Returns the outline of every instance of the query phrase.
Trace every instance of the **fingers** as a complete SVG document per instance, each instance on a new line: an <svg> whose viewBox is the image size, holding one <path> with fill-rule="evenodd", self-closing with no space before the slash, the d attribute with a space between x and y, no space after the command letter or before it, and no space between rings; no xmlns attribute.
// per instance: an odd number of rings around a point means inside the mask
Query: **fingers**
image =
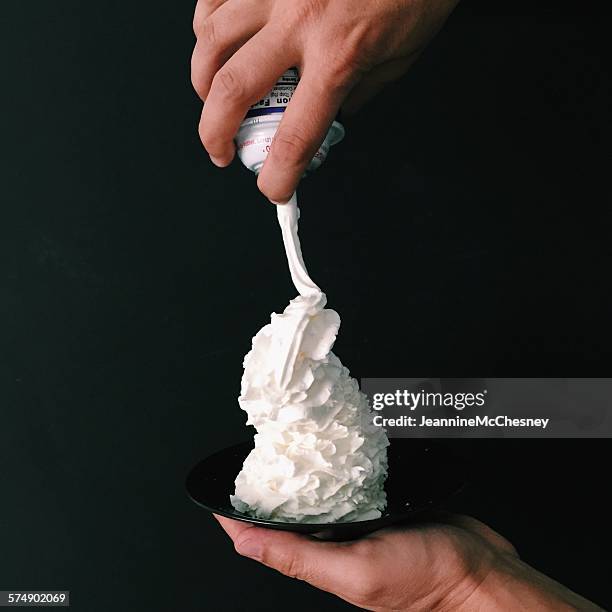
<svg viewBox="0 0 612 612"><path fill-rule="evenodd" d="M191 69L191 77L194 88L203 101L207 98L215 74L221 67L241 46L264 26L267 14L266 3L259 0L229 0L219 3L218 9L208 12L215 5L212 3L206 4L204 9L196 9L196 15L194 19L194 30L198 39L192 56Z"/></svg>
<svg viewBox="0 0 612 612"><path fill-rule="evenodd" d="M236 551L240 554L258 561L286 575L306 581L318 588L329 591L338 591L351 578L350 573L352 557L349 547L336 543L319 541L309 537L288 532L261 528L222 517L216 516L218 521L234 542Z"/></svg>
<svg viewBox="0 0 612 612"><path fill-rule="evenodd" d="M194 11L193 30L197 37L197 32L201 23L227 0L198 0Z"/></svg>
<svg viewBox="0 0 612 612"><path fill-rule="evenodd" d="M201 139L213 162L219 166L228 166L234 155L233 139L250 106L256 102L272 89L280 75L296 61L296 50L290 46L290 32L280 30L275 26L267 25L251 38L218 70L213 79L202 114L199 129Z"/></svg>
<svg viewBox="0 0 612 612"><path fill-rule="evenodd" d="M288 201L296 189L298 183L325 137L344 97L352 85L350 72L341 77L335 75L325 76L318 65L310 70L306 67L299 83L288 105L274 138L268 155L258 179L258 187L273 203L284 203Z"/></svg>

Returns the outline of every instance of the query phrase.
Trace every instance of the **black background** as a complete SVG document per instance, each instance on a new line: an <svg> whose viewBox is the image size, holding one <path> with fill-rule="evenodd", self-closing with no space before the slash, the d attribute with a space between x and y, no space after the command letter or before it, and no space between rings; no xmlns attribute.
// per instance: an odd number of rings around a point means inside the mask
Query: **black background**
<svg viewBox="0 0 612 612"><path fill-rule="evenodd" d="M157 2L2 1L2 134L0 234L0 589L70 589L75 610L343 610L349 605L236 556L229 541L210 517L186 499L182 484L189 467L208 453L250 436L237 405L242 358L254 333L293 296L273 209L256 190L254 177L236 163L224 171L213 167L197 139L200 103L189 85L192 2ZM526 3L493 9L491 2L463 3L409 75L346 123L347 136L322 169L300 187L303 247L310 271L344 321L335 350L356 376L605 376L610 346L609 131L610 77L603 60L607 17L596 3ZM452 507L478 516L511 539L528 562L602 605L610 605L607 489L608 441L498 441L462 442L471 459L471 485Z"/></svg>

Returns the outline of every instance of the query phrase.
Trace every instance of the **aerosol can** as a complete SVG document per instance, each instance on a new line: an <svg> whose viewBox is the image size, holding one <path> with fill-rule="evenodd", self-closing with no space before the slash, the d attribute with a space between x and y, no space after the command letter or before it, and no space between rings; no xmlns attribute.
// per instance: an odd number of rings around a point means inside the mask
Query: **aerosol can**
<svg viewBox="0 0 612 612"><path fill-rule="evenodd" d="M282 116L299 82L298 69L292 68L285 72L270 92L261 100L251 107L241 125L235 140L238 155L243 164L258 175L270 150L273 138L280 123ZM341 141L345 132L344 128L338 121L334 121L323 142L306 169L307 174L317 169L325 160L331 146Z"/></svg>

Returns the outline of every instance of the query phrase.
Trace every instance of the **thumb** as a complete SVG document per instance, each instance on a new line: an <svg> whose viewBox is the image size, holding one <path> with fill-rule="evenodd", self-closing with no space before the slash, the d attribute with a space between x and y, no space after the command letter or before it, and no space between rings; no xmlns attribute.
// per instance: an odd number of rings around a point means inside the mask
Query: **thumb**
<svg viewBox="0 0 612 612"><path fill-rule="evenodd" d="M249 528L236 531L233 520L217 516L218 521L234 541L236 551L243 556L251 558L288 576L305 581L320 589L334 592L343 590L344 583L351 578L347 576L347 568L352 556L345 544L321 541L311 537L283 531L278 531L250 526Z"/></svg>

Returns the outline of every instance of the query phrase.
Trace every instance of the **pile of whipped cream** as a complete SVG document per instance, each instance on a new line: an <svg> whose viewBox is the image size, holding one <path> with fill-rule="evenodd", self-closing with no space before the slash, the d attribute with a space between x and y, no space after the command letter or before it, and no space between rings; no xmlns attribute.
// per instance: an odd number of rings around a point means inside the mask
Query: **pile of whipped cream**
<svg viewBox="0 0 612 612"><path fill-rule="evenodd" d="M340 326L340 317L335 311L325 308L326 296L310 278L303 262L297 231L299 213L295 194L289 203L276 206L292 280L300 295L291 301L282 314L272 314L270 323L264 326L253 339L252 349L245 357L239 404L248 416L247 423L256 427L255 447L248 456L237 478L235 495L230 496L232 505L239 511L256 517L287 522L317 523L358 521L378 518L386 505L384 484L387 474L387 448L389 444L384 428L374 425L367 397L359 391L358 383L331 350Z"/></svg>

